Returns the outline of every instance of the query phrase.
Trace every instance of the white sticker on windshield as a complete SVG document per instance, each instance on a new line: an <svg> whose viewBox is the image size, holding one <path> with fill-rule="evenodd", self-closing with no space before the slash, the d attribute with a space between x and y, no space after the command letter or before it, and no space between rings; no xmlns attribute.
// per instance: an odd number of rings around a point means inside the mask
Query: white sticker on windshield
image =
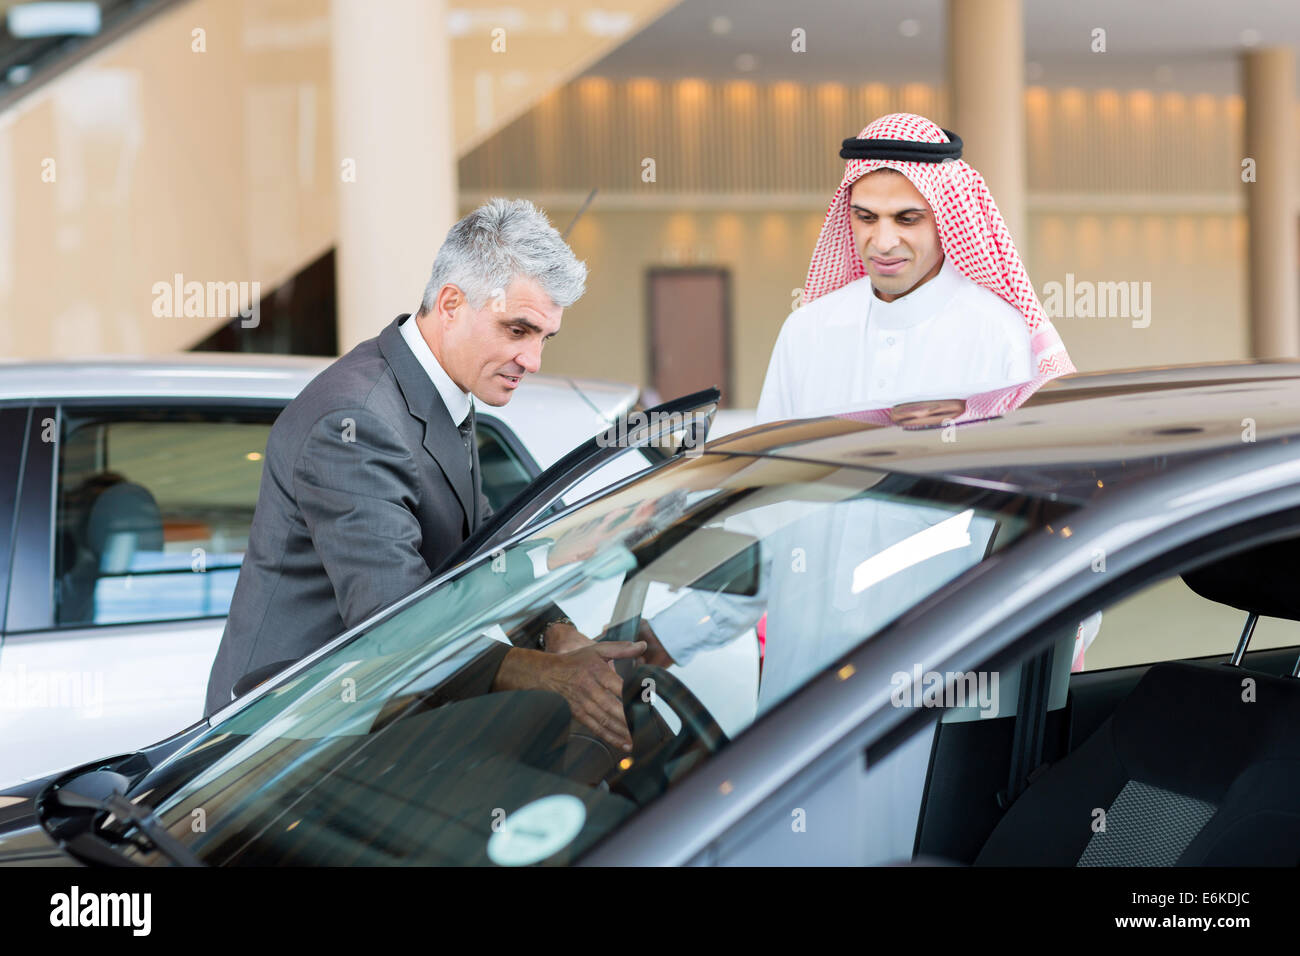
<svg viewBox="0 0 1300 956"><path fill-rule="evenodd" d="M575 796L561 794L545 797L527 804L505 818L500 827L488 841L487 852L491 861L502 866L525 866L544 860L566 846L578 835L585 823L586 812L584 803Z"/></svg>

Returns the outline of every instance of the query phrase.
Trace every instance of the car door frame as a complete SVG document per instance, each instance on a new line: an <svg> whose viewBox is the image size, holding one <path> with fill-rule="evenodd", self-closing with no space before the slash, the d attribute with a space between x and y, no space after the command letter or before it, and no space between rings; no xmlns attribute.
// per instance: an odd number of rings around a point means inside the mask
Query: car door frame
<svg viewBox="0 0 1300 956"><path fill-rule="evenodd" d="M5 609L3 629L6 638L51 628L53 624L53 565L54 559L53 522L56 475L57 434L62 424L57 402L41 401L29 404L22 473L18 483L11 546L12 556L8 579L10 596ZM56 437L54 442L37 441L39 430L48 427L45 422L52 422Z"/></svg>
<svg viewBox="0 0 1300 956"><path fill-rule="evenodd" d="M20 491L26 464L31 418L31 402L2 402L0 406L0 654L3 645L10 587L10 578L16 554L15 541L19 511ZM11 449L17 454L7 455Z"/></svg>
<svg viewBox="0 0 1300 956"><path fill-rule="evenodd" d="M501 546L520 532L536 525L554 505L561 502L565 493L600 468L619 456L643 449L680 427L678 421L702 422L705 434L694 439L702 445L722 397L719 388L708 388L663 403L650 409L631 411L619 421L584 442L534 478L533 482L499 512L495 513L466 540L439 569L440 573ZM647 470L641 470L561 509L557 514L577 507L589 500L635 479ZM629 420L634 413L644 419L644 424L632 425ZM675 454L680 455L688 450L682 445Z"/></svg>
<svg viewBox="0 0 1300 956"><path fill-rule="evenodd" d="M799 691L757 719L743 735L634 817L636 824L612 832L579 861L580 865L709 865L771 821L771 813L784 814L813 785L831 778L849 761L875 763L937 716L934 710L891 706L889 674L911 673L914 665L940 673L998 669L1047 646L1063 622L1082 618L1178 568L1200 564L1252 546L1300 534L1300 459L1281 441L1250 449L1252 468L1217 457L1139 485L1113 490L1107 503L1073 513L1070 534L1040 533L990 557L985 563L951 581L806 683ZM1213 550L1190 553L1203 540L1242 528L1242 532ZM1093 571L1092 542L1107 542L1105 575ZM991 590L1001 598L991 603L984 595Z"/></svg>
<svg viewBox="0 0 1300 956"><path fill-rule="evenodd" d="M516 432L500 417L484 412L478 411L476 405L476 429L486 424L497 436L508 451L518 459L529 478L530 484L542 473L542 469L534 456Z"/></svg>
<svg viewBox="0 0 1300 956"><path fill-rule="evenodd" d="M16 559L11 575L22 569L24 586L11 589L16 600L10 602L5 620L5 634L23 635L64 630L57 623L54 602L55 531L57 526L58 490L58 450L67 411L82 409L106 410L159 409L158 397L105 395L57 399L46 398L32 404L28 435L29 463L19 491L15 543L26 540L37 556L21 565ZM166 411L207 410L234 412L249 410L272 413L272 423L290 399L225 396L177 396L167 402ZM225 614L200 618L68 626L78 630L89 627L126 627L225 618ZM46 419L53 419L57 437L55 442L34 442L35 429ZM40 568L45 568L42 583Z"/></svg>

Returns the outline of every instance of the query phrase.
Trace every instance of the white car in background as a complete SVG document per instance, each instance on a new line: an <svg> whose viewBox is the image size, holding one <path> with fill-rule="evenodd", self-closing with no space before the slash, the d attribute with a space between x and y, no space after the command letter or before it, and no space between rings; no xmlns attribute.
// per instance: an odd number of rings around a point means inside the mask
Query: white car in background
<svg viewBox="0 0 1300 956"><path fill-rule="evenodd" d="M195 354L166 359L0 364L0 785L111 753L134 750L194 723L202 716L206 685L247 541L268 433L277 414L329 361L295 357ZM526 378L508 406L476 405L484 493L498 510L543 471L637 406L637 386L538 374ZM632 448L564 491L556 505L568 504L647 467L654 453ZM156 528L140 536L139 514L155 515ZM113 533L121 514L130 514L131 534Z"/></svg>

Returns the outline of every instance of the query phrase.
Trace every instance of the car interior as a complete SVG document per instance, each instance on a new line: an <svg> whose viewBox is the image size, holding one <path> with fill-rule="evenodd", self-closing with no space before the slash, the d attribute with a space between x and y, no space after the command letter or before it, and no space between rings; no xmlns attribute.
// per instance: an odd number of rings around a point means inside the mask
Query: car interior
<svg viewBox="0 0 1300 956"><path fill-rule="evenodd" d="M999 866L1292 866L1300 862L1300 682L1300 647L1248 651L1260 617L1300 621L1300 598L1293 582L1299 540L1287 540L1254 547L1182 573L1181 579L1196 595L1240 611L1244 622L1236 650L1228 657L1176 660L1072 674L1059 664L1071 634L1064 634L1022 664L1015 716L970 721L949 710L938 726L916 835L914 862Z"/></svg>
<svg viewBox="0 0 1300 956"><path fill-rule="evenodd" d="M253 464L270 425L237 421L179 422L164 414L108 416L88 411L83 419L69 415L59 454L59 483L56 508L55 591L56 623L61 626L121 623L140 620L218 616L225 612L256 499L258 471ZM195 580L195 548L202 556L205 579Z"/></svg>

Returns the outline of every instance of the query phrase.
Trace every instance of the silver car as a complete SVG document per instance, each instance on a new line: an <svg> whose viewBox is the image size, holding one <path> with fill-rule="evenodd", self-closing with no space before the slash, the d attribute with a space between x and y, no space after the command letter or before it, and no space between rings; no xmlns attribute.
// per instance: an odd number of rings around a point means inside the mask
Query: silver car
<svg viewBox="0 0 1300 956"><path fill-rule="evenodd" d="M318 359L246 356L189 355L157 360L0 364L0 783L16 781L111 751L135 749L191 724L202 715L206 683L245 548L269 429L277 414L328 362ZM546 467L632 409L640 394L635 386L538 374L527 378L508 406L478 408L478 440L485 495L496 509L502 507ZM568 493L571 501L638 468L621 459ZM118 533L114 518L123 509L153 514L154 534Z"/></svg>

